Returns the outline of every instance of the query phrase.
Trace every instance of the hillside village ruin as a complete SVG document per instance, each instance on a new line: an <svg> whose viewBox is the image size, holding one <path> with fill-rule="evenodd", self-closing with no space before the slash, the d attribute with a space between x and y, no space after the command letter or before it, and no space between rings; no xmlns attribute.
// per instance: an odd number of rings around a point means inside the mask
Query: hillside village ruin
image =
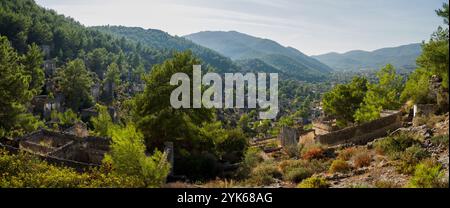
<svg viewBox="0 0 450 208"><path fill-rule="evenodd" d="M438 111L438 102L448 102L448 94L444 101L438 99L437 104L416 104L410 112L400 111L382 111L381 118L359 125L355 125L342 129L337 128L334 119L320 113L320 108L314 108L314 114L322 114L312 121L312 129L305 131L301 121L296 127L282 127L277 138L255 138L250 142L257 146L267 140L278 140L279 146L264 149L265 153L278 152L300 144L305 144L318 142L325 145L333 146L345 144L355 144L362 145L389 134L400 128L414 125L414 117L430 115ZM19 138L1 140L0 145L12 152L24 151L36 155L42 159L54 164L72 167L77 170L82 171L90 167L100 166L105 155L109 150L112 139L90 136L87 126L83 123L76 123L75 125L54 131L42 129ZM63 108L64 97L61 93L53 96L41 95L34 97L29 108L30 112L48 121L47 126L52 125L51 115L52 111L63 112L67 109ZM97 102L102 90L112 94L114 86L108 85L95 84L90 92ZM80 115L82 121L86 122L99 114L94 107L81 110ZM56 72L56 64L54 60L45 60L44 66L46 77L52 77ZM173 166L173 143L167 143L165 152ZM118 115L114 107L108 107L108 111L113 121L117 122ZM129 93L142 92L145 87L141 84L135 84ZM430 80L432 90L440 89L440 80ZM51 79L46 79L46 88L55 87ZM44 52L48 53L51 47L43 46ZM437 92L429 96L437 96Z"/></svg>

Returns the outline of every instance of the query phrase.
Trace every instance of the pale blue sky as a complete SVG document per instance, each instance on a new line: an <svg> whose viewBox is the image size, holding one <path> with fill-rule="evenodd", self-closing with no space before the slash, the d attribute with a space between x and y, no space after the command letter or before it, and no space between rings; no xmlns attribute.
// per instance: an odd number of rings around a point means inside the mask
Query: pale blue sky
<svg viewBox="0 0 450 208"><path fill-rule="evenodd" d="M314 55L331 52L344 52L357 49L366 50L373 50L384 47L389 47L418 42L429 39L431 33L442 23L442 19L436 16L434 10L441 7L444 0L275 0L146 0L35 0L38 4L55 10L65 15L70 16L88 26L109 24L114 25L136 26L163 30L171 34L180 36L201 31L212 30L228 31L233 30L249 34L255 36L274 40L285 46L291 46L309 55Z"/></svg>

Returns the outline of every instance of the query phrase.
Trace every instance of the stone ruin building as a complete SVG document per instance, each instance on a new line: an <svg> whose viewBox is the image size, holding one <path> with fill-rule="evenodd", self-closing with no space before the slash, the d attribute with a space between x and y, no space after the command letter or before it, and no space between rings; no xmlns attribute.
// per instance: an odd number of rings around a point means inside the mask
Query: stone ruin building
<svg viewBox="0 0 450 208"><path fill-rule="evenodd" d="M69 132L61 133L42 129L40 130L16 139L9 141L0 143L0 145L13 152L24 151L33 154L50 163L60 165L69 166L81 171L89 167L100 166L105 155L109 151L111 140L108 138L90 136L82 137L77 136Z"/></svg>
<svg viewBox="0 0 450 208"><path fill-rule="evenodd" d="M82 109L80 113L81 115L81 119L86 122L90 120L93 117L97 117L99 113L96 107L94 106L91 107L86 109ZM113 107L108 107L108 113L109 113L111 117L113 122L117 122L118 118L117 112L115 108Z"/></svg>
<svg viewBox="0 0 450 208"><path fill-rule="evenodd" d="M64 111L63 106L62 108L63 96L58 94L55 98L51 98L47 95L39 95L34 97L33 97L29 111L35 115L37 115L46 120L50 119L51 115L51 112L54 110L58 112L60 112Z"/></svg>
<svg viewBox="0 0 450 208"><path fill-rule="evenodd" d="M327 145L338 145L347 143L360 144L365 144L377 138L384 136L393 131L403 126L403 115L401 111L383 111L380 118L373 121L348 127L340 130L331 119L315 120L313 123L313 129L308 131L305 130L301 127L294 128L286 127L282 128L278 138L282 146L285 147L300 144L304 144L318 142Z"/></svg>

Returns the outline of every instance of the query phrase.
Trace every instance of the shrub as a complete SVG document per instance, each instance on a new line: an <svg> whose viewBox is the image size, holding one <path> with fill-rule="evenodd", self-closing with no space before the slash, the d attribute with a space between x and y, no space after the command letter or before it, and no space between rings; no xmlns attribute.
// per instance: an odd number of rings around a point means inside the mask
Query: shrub
<svg viewBox="0 0 450 208"><path fill-rule="evenodd" d="M297 157L299 156L300 152L301 148L302 150L302 145L290 145L288 146L283 148L286 153L290 158Z"/></svg>
<svg viewBox="0 0 450 208"><path fill-rule="evenodd" d="M434 126L435 124L445 120L446 116L444 115L437 115L431 114L433 115L423 116L418 116L414 118L414 122L413 122L415 126L420 126L425 125L429 128L434 128Z"/></svg>
<svg viewBox="0 0 450 208"><path fill-rule="evenodd" d="M441 136L436 136L431 138L431 140L432 144L439 145L443 145L443 146L448 148L449 144L449 135L439 135Z"/></svg>
<svg viewBox="0 0 450 208"><path fill-rule="evenodd" d="M275 182L275 178L281 178L282 176L281 172L278 169L273 163L267 162L268 163L263 163L259 165L253 169L251 175L250 182L257 185L269 185Z"/></svg>
<svg viewBox="0 0 450 208"><path fill-rule="evenodd" d="M400 161L398 165L397 170L402 173L409 174L413 173L416 165L422 160L430 156L430 154L425 150L418 145L413 145L405 150L405 151L401 153L399 157Z"/></svg>
<svg viewBox="0 0 450 208"><path fill-rule="evenodd" d="M255 147L251 147L247 149L244 155L244 158L237 172L237 177L242 178L247 178L250 174L252 169L257 166L257 165L263 161L263 159L261 155L261 151L259 148Z"/></svg>
<svg viewBox="0 0 450 208"><path fill-rule="evenodd" d="M229 161L227 162L234 163L241 162L242 159L245 153L245 151L248 147L248 143L247 138L246 138L244 133L240 130L232 129L234 130L226 130L225 132L224 139L217 141L216 146L216 148L220 155L222 156L222 160Z"/></svg>
<svg viewBox="0 0 450 208"><path fill-rule="evenodd" d="M283 176L285 180L296 183L298 183L307 178L311 177L314 173L311 169L307 168L303 168L299 167L301 168L296 168L288 170Z"/></svg>
<svg viewBox="0 0 450 208"><path fill-rule="evenodd" d="M302 152L302 158L308 160L317 159L321 159L325 158L325 148L322 146L318 144L309 146L303 148L301 152Z"/></svg>
<svg viewBox="0 0 450 208"><path fill-rule="evenodd" d="M113 122L111 117L106 106L103 106L99 104L96 105L96 109L98 112L98 116L94 117L91 118L91 123L93 127L93 131L92 133L97 136L100 136L105 137L110 136L111 132L110 131L115 128L117 128Z"/></svg>
<svg viewBox="0 0 450 208"><path fill-rule="evenodd" d="M223 167L214 154L208 152L204 152L198 153L195 152L187 154L183 153L181 157L176 159L178 165L174 165L174 172L178 174L182 174L186 176L193 181L203 181L213 179L222 174L223 172ZM186 152L187 150L182 151Z"/></svg>
<svg viewBox="0 0 450 208"><path fill-rule="evenodd" d="M326 181L326 179L319 177L313 177L315 176L311 177L302 181L297 187L300 188L327 188L331 185Z"/></svg>
<svg viewBox="0 0 450 208"><path fill-rule="evenodd" d="M346 173L350 171L351 171L352 168L351 167L347 162L340 159L338 159L333 161L329 170L330 173L337 173L337 172L342 173Z"/></svg>
<svg viewBox="0 0 450 208"><path fill-rule="evenodd" d="M110 153L105 156L104 162L111 165L115 173L140 178L147 187L158 187L163 184L170 170L170 165L162 153L156 150L152 156L147 157L145 153L146 148L143 142L143 138L142 134L138 132L134 126L130 125L122 129L113 129L111 133L113 142L112 141Z"/></svg>
<svg viewBox="0 0 450 208"><path fill-rule="evenodd" d="M294 168L300 167L304 167L305 166L305 162L302 160L284 160L280 162L279 162L278 166L280 170L281 170L283 174L287 173L288 171Z"/></svg>
<svg viewBox="0 0 450 208"><path fill-rule="evenodd" d="M394 183L390 181L383 180L379 180L375 182L375 187L378 188L399 188L399 186Z"/></svg>
<svg viewBox="0 0 450 208"><path fill-rule="evenodd" d="M4 150L0 150L0 187L9 188L109 188L140 188L145 187L145 184L137 177L116 174L100 169L91 169L85 172L80 173L71 168L55 166L47 163L39 159L32 155L24 153L20 153L15 155L11 155Z"/></svg>
<svg viewBox="0 0 450 208"><path fill-rule="evenodd" d="M448 178L445 182L444 175L444 171L442 170L442 166L435 161L433 160L425 160L416 166L415 169L414 174L410 181L408 185L408 187L415 188L443 188L447 187L448 189Z"/></svg>
<svg viewBox="0 0 450 208"><path fill-rule="evenodd" d="M353 161L354 165L356 168L360 168L369 166L372 161L372 156L369 152L365 151L362 151L357 154L353 156Z"/></svg>
<svg viewBox="0 0 450 208"><path fill-rule="evenodd" d="M357 152L358 151L357 148L353 147L349 147L351 148L347 148L340 151L338 155L338 158L346 161L350 160Z"/></svg>
<svg viewBox="0 0 450 208"><path fill-rule="evenodd" d="M310 172L315 173L319 173L328 170L328 169L330 165L330 161L318 160L310 160L312 161L306 160L285 160L279 163L279 167L283 174L286 174L291 171L295 169L308 169Z"/></svg>
<svg viewBox="0 0 450 208"><path fill-rule="evenodd" d="M80 122L81 122L81 120L78 116L72 109L69 109L63 113L58 112L54 110L51 113L51 120L56 121L57 121L57 125L58 125L64 128L67 128L74 125L75 123Z"/></svg>
<svg viewBox="0 0 450 208"><path fill-rule="evenodd" d="M410 133L401 133L396 135L390 136L376 142L374 146L376 151L381 154L385 154L393 159L398 159L400 153L407 149L409 147L415 144L419 144L419 138L416 136Z"/></svg>

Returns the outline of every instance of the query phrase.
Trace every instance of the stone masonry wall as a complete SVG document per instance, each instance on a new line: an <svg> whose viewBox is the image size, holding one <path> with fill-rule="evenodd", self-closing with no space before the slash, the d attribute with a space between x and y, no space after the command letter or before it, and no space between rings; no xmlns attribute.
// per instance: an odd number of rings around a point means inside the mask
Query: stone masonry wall
<svg viewBox="0 0 450 208"><path fill-rule="evenodd" d="M397 112L392 114L385 117L353 127L349 127L344 129L332 132L327 134L321 135L316 136L316 141L328 145L336 145L346 143L364 144L373 140L374 139L384 136L390 131L394 131L402 126L401 117L402 112Z"/></svg>

